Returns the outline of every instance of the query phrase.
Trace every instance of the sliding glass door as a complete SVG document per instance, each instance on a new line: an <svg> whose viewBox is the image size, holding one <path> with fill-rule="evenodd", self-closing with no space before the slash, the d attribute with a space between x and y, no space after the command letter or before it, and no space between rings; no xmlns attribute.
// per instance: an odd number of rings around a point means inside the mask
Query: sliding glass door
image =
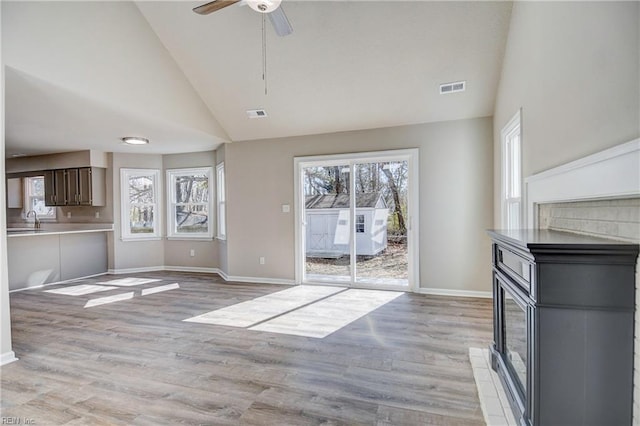
<svg viewBox="0 0 640 426"><path fill-rule="evenodd" d="M355 187L356 199L354 228L356 253L355 262L355 282L376 285L408 287L407 204L407 187L408 161L382 161L382 162L355 163Z"/></svg>
<svg viewBox="0 0 640 426"><path fill-rule="evenodd" d="M324 164L302 168L304 198L305 272L308 280L351 283L351 259L350 204L351 196L349 180L349 164Z"/></svg>
<svg viewBox="0 0 640 426"><path fill-rule="evenodd" d="M403 150L361 154L296 158L296 277L298 282L345 285L357 287L401 289L406 290L414 288L417 278L417 266L414 260L417 256L417 150Z"/></svg>

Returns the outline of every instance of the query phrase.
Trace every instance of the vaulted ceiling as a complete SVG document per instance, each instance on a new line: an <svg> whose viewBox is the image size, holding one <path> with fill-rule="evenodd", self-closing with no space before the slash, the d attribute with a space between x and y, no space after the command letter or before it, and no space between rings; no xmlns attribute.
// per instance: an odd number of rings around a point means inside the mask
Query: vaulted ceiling
<svg viewBox="0 0 640 426"><path fill-rule="evenodd" d="M266 20L266 82L262 79L263 60L262 15L239 3L203 17L192 12L197 2L171 1L126 3L116 2L2 2L3 63L6 67L6 153L24 152L31 154L82 149L121 151L130 150L117 144L118 139L131 133L152 138L155 143L144 152L167 153L213 149L222 142L272 138L470 118L492 115L509 25L511 2L349 1L284 0L282 5L295 31L290 36L278 38ZM462 93L439 95L439 84L465 79L468 88ZM259 108L267 110L268 118L249 120L245 111Z"/></svg>
<svg viewBox="0 0 640 426"><path fill-rule="evenodd" d="M506 2L355 1L285 1L282 5L294 29L293 35L278 38L267 20L267 95L262 78L262 15L239 3L206 16L194 14L190 8L201 3L165 2L137 2L138 7L207 105L234 141L311 134L488 116L492 115L510 17L511 4ZM458 80L467 80L467 92L443 96L439 95L439 84ZM264 119L247 119L246 110L264 108L269 116Z"/></svg>

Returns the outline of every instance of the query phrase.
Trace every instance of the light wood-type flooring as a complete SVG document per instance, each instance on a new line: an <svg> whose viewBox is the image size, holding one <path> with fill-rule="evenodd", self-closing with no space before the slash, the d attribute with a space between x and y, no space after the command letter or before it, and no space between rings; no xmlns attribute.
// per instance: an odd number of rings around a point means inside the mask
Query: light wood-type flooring
<svg viewBox="0 0 640 426"><path fill-rule="evenodd" d="M203 425L230 424L265 425L484 425L467 348L488 346L491 338L491 300L404 294L323 339L303 337L208 324L183 322L188 318L282 290L286 286L226 283L216 275L159 272L130 275L134 277L162 279L155 282L125 289L136 293L132 299L85 308L89 298L108 296L118 290L75 296L32 290L10 294L14 351L21 360L1 367L1 416L31 420L38 425ZM143 288L179 283L179 288L141 296ZM104 276L75 283L89 285L121 277Z"/></svg>

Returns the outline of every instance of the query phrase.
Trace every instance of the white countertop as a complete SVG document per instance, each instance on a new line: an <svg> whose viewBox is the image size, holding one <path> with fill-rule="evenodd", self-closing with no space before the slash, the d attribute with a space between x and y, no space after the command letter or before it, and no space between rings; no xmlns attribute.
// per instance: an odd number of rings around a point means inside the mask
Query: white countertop
<svg viewBox="0 0 640 426"><path fill-rule="evenodd" d="M42 223L40 229L34 229L32 224L19 224L9 225L7 228L7 237L11 238L16 237L51 235L79 233L104 232L113 232L113 224L107 223L99 223L93 224L89 223L81 224L56 224Z"/></svg>

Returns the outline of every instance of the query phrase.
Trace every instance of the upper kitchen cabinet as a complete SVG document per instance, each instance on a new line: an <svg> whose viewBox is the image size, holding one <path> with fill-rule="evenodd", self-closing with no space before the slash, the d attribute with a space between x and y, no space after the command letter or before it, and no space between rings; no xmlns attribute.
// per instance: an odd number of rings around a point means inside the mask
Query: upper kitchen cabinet
<svg viewBox="0 0 640 426"><path fill-rule="evenodd" d="M6 193L7 197L7 208L23 208L23 195L22 178L8 178L6 182L7 182L7 189Z"/></svg>
<svg viewBox="0 0 640 426"><path fill-rule="evenodd" d="M95 167L86 167L82 168L75 168L51 170L45 171L45 204L49 206L67 206L71 205L84 206L104 206L106 201L106 192L105 188L106 180L106 169Z"/></svg>

